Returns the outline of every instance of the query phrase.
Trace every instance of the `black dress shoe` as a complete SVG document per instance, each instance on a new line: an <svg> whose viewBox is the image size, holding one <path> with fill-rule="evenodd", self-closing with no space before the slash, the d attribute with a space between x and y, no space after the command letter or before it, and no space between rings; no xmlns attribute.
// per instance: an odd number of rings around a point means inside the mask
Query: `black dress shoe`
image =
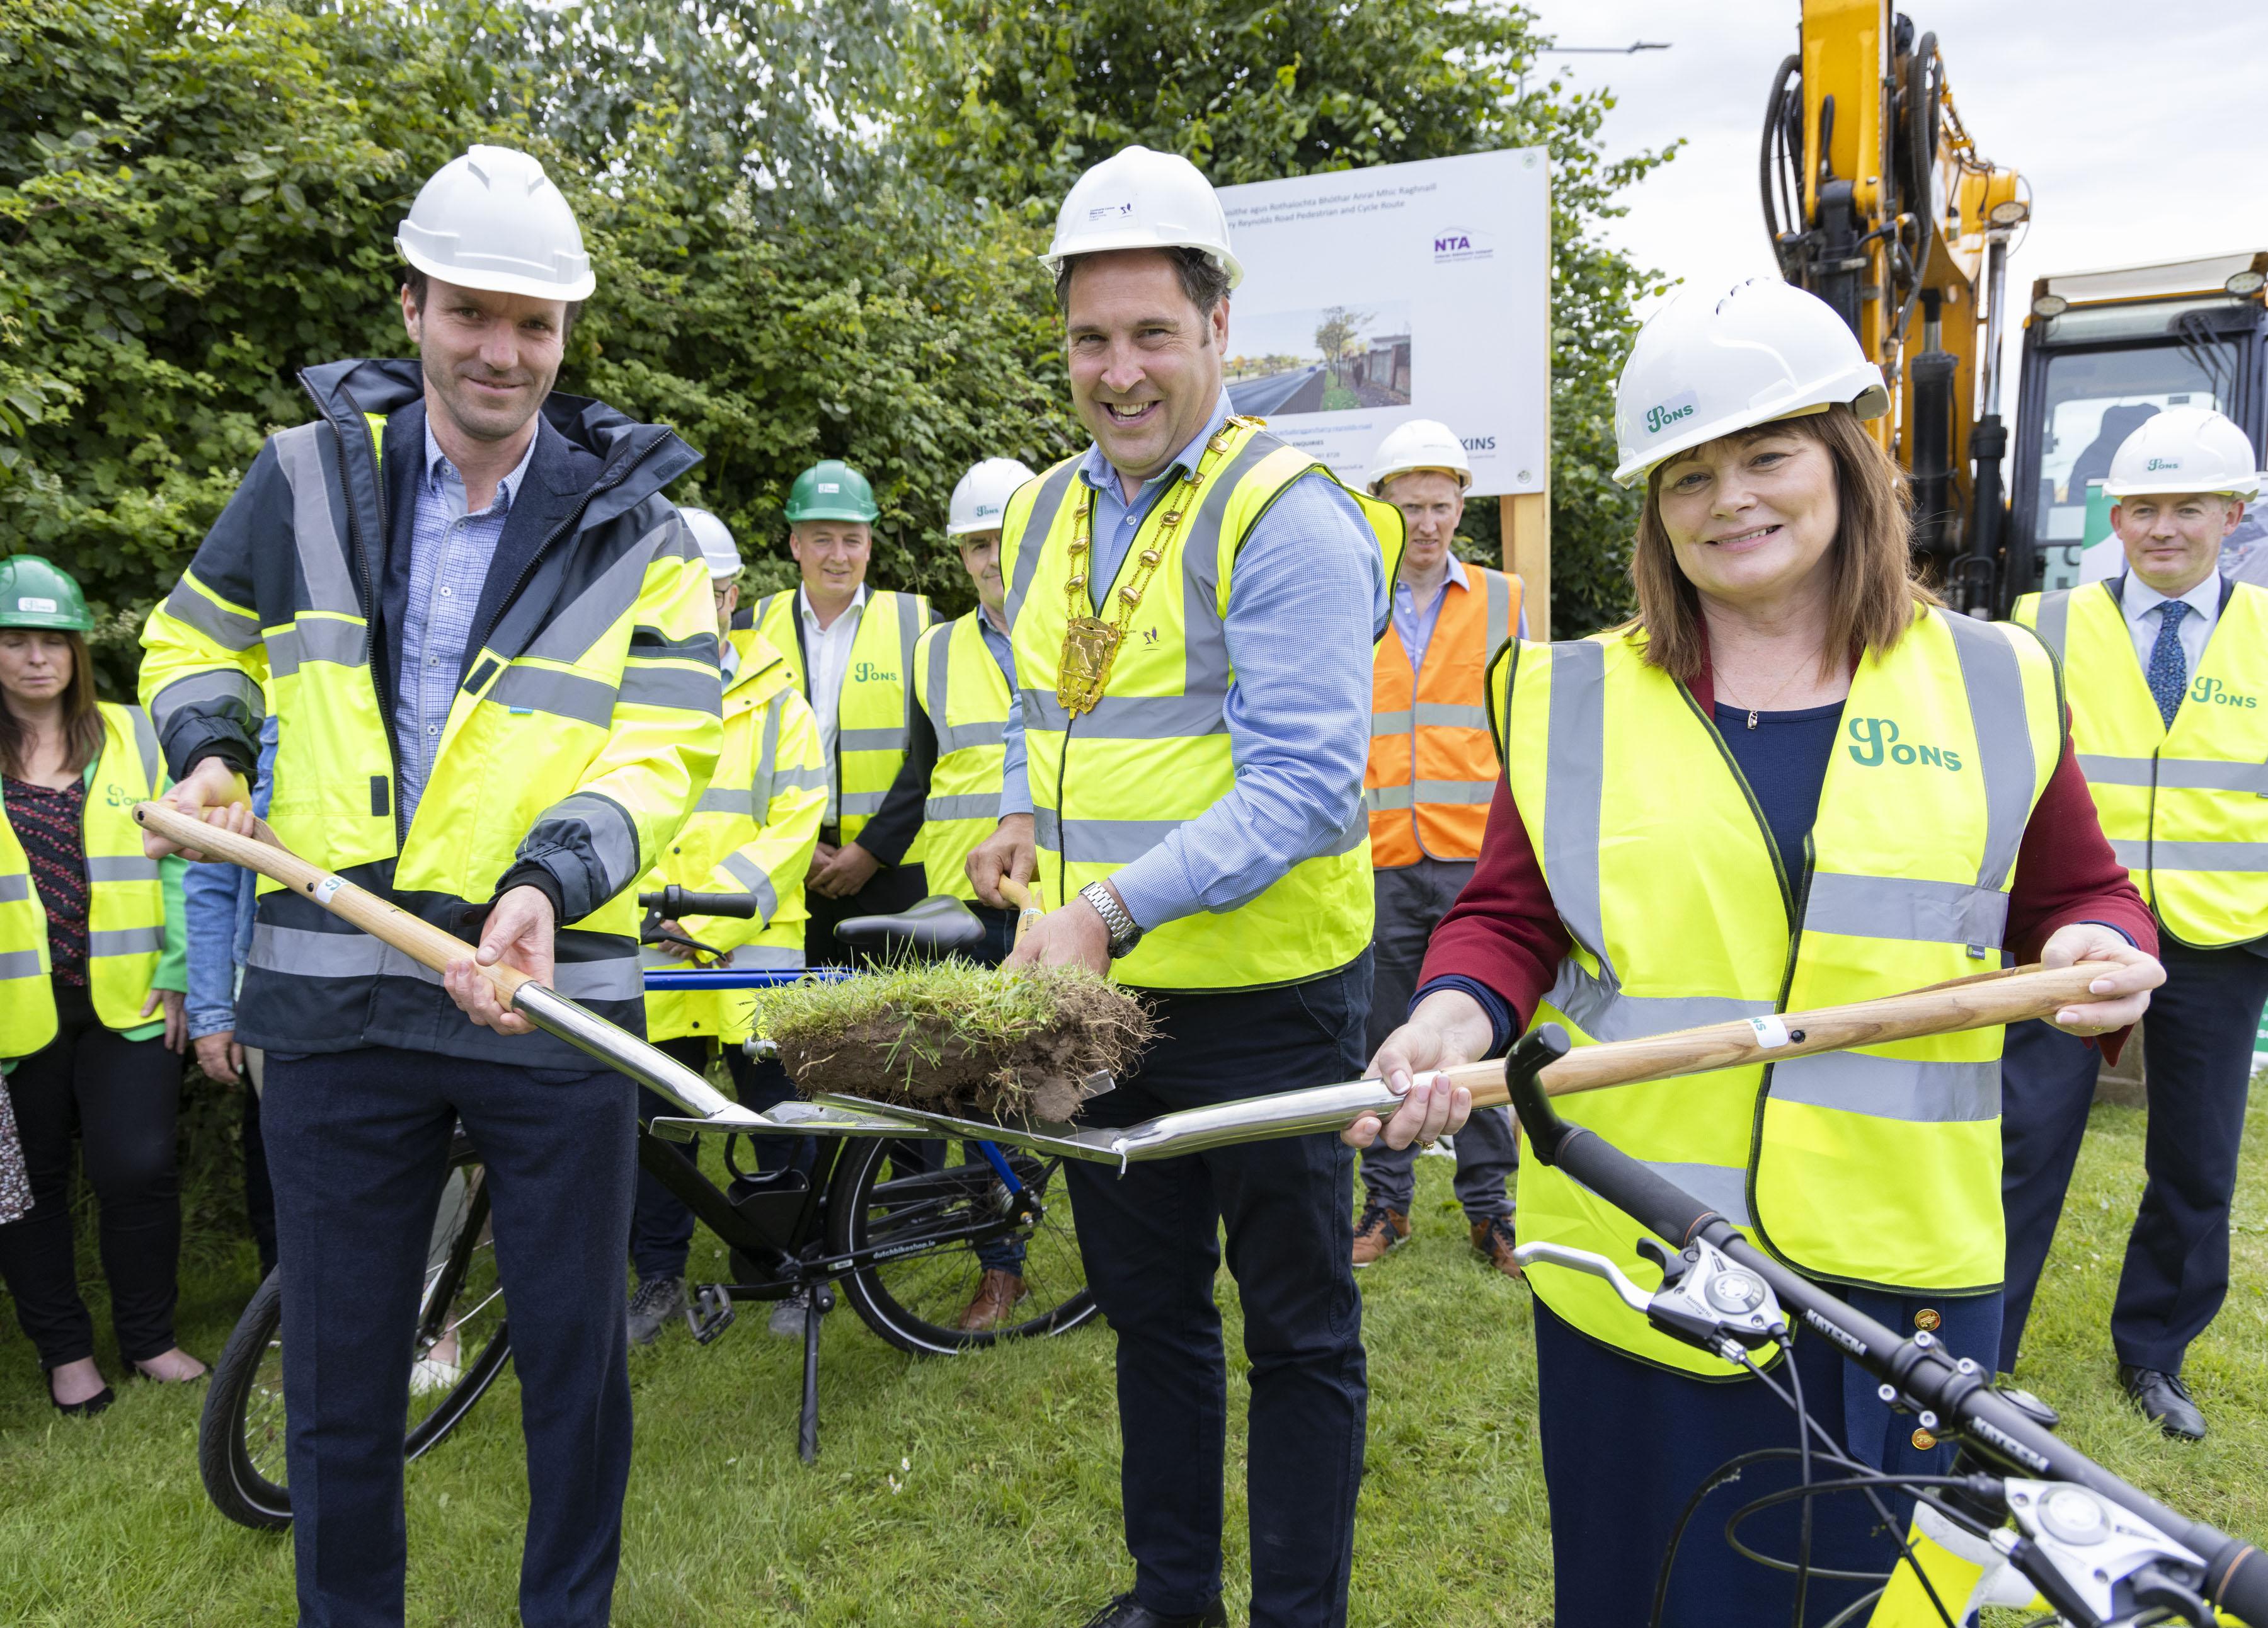
<svg viewBox="0 0 2268 1628"><path fill-rule="evenodd" d="M65 1403L50 1398L58 1412L70 1417L91 1418L105 1411L116 1400L115 1391L107 1384L101 1390L92 1396L76 1403Z"/></svg>
<svg viewBox="0 0 2268 1628"><path fill-rule="evenodd" d="M2199 1440L2206 1434L2205 1418L2179 1376L2158 1370L2122 1365L2118 1373L2122 1387L2147 1418L2157 1424L2168 1437L2184 1440Z"/></svg>
<svg viewBox="0 0 2268 1628"><path fill-rule="evenodd" d="M1085 1628L1226 1628L1226 1617L1224 1606L1219 1597L1197 1615L1167 1616L1155 1613L1138 1603L1131 1592L1116 1597L1085 1624Z"/></svg>

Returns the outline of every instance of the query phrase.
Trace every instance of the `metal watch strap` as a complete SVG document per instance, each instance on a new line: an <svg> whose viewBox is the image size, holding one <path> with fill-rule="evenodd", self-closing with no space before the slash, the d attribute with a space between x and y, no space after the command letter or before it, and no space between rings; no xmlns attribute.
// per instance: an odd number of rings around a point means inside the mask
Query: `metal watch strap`
<svg viewBox="0 0 2268 1628"><path fill-rule="evenodd" d="M1115 958L1123 956L1132 949L1142 936L1142 931L1104 882L1095 881L1084 886L1078 895L1095 909L1103 920L1109 936L1109 953Z"/></svg>

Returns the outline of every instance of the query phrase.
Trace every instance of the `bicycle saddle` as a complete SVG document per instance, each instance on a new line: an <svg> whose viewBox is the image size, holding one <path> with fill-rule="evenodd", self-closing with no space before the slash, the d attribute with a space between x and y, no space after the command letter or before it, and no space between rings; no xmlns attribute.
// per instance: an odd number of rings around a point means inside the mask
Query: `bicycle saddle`
<svg viewBox="0 0 2268 1628"><path fill-rule="evenodd" d="M872 950L902 945L930 954L942 954L974 947L983 942L985 925L962 901L950 895L931 895L902 913L848 917L833 930L838 941L850 948Z"/></svg>

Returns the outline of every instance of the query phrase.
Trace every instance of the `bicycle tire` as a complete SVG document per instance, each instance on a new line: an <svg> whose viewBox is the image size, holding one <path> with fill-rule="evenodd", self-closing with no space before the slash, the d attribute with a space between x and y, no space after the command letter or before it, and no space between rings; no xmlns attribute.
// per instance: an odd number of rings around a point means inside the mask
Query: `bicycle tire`
<svg viewBox="0 0 2268 1628"><path fill-rule="evenodd" d="M987 1330L963 1330L952 1322L973 1293L982 1268L967 1240L945 1240L933 1248L917 1248L846 1275L841 1287L861 1319L884 1341L916 1355L952 1354L1013 1339L1064 1333L1092 1319L1096 1310L1079 1254L1060 1160L1004 1148L1020 1181L1042 1195L1043 1215L1026 1234L1029 1313ZM918 1141L862 1138L851 1143L839 1160L828 1193L828 1248L836 1255L880 1244L917 1246L924 1232L965 1226L978 1205L1005 1197L991 1168L978 1161L926 1169Z"/></svg>
<svg viewBox="0 0 2268 1628"><path fill-rule="evenodd" d="M214 1366L200 1419L197 1450L200 1476L209 1498L222 1515L253 1530L287 1529L291 1519L289 1486L282 1478L286 1425L281 1374L281 1273L270 1271L247 1305ZM430 1275L421 1298L420 1330L435 1308L454 1308L469 1278L482 1299L450 1328L456 1332L493 1304L497 1313L473 1326L476 1352L405 1429L404 1462L413 1461L447 1437L492 1385L510 1356L509 1333L499 1293L490 1290L493 1252L485 1246L485 1190L468 1182L472 1199L457 1213L441 1265ZM454 1169L469 1169L475 1161L460 1144L452 1160Z"/></svg>

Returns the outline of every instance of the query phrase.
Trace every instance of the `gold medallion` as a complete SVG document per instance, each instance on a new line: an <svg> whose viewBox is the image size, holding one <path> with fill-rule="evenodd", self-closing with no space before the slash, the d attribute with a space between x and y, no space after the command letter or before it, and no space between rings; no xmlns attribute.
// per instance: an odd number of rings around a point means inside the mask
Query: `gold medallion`
<svg viewBox="0 0 2268 1628"><path fill-rule="evenodd" d="M1073 617L1068 622L1057 692L1058 702L1071 717L1078 717L1093 709L1103 694L1123 635L1122 630L1090 615Z"/></svg>

